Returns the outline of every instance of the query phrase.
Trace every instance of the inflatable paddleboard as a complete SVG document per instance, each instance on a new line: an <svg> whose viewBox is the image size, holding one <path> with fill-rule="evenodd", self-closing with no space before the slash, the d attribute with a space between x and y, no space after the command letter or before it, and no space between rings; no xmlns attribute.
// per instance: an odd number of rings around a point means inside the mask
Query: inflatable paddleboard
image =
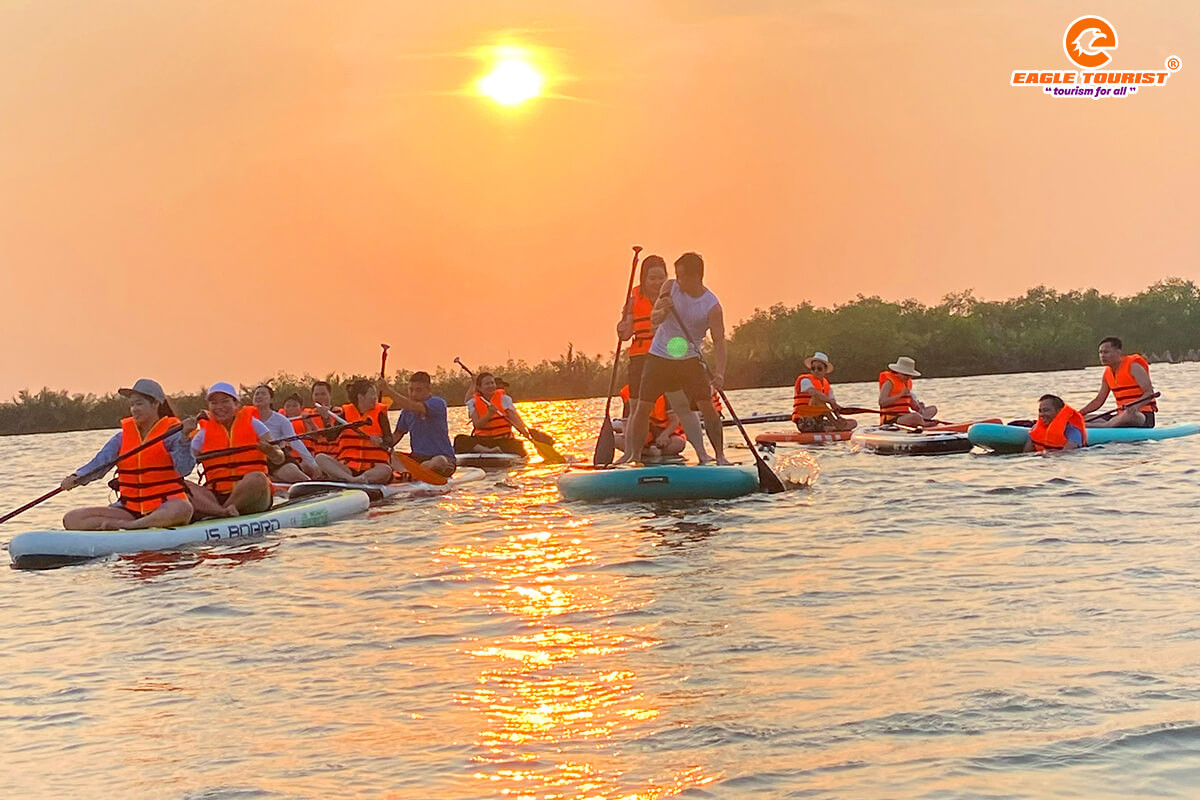
<svg viewBox="0 0 1200 800"><path fill-rule="evenodd" d="M665 464L569 472L558 478L558 489L566 500L602 501L609 500L657 501L697 499L727 499L758 491L758 475L755 465L711 466Z"/></svg>
<svg viewBox="0 0 1200 800"><path fill-rule="evenodd" d="M444 494L463 484L481 480L485 477L485 470L475 467L464 467L456 470L455 474L448 479L446 484L439 485L416 481L399 481L384 485L378 484L360 484L331 481L307 481L283 486L289 499L294 500L330 492L353 490L364 491L372 502L402 496L428 496Z"/></svg>
<svg viewBox="0 0 1200 800"><path fill-rule="evenodd" d="M843 441L851 439L854 431L844 431L813 433L807 433L796 431L777 431L761 434L755 439L758 444L771 443L798 443L805 444ZM944 425L925 428L924 431L936 433L943 432L967 432L974 422ZM1000 419L994 418L981 421L1000 423Z"/></svg>
<svg viewBox="0 0 1200 800"><path fill-rule="evenodd" d="M856 430L851 437L851 444L869 452L885 455L934 455L969 452L973 446L965 433L953 431L917 431L889 425L872 427Z"/></svg>
<svg viewBox="0 0 1200 800"><path fill-rule="evenodd" d="M103 556L175 549L197 544L233 542L256 539L283 528L319 527L366 511L369 506L368 495L360 491L341 491L281 505L262 513L229 518L200 521L176 528L116 531L32 531L16 535L9 544L9 554L16 568L44 568L80 562Z"/></svg>
<svg viewBox="0 0 1200 800"><path fill-rule="evenodd" d="M505 453L467 453L465 454L456 454L456 462L459 467L469 466L485 469L510 469L523 466L528 462L528 457Z"/></svg>
<svg viewBox="0 0 1200 800"><path fill-rule="evenodd" d="M1087 433L1089 446L1112 443L1163 440L1200 434L1200 423L1184 423L1176 425L1152 428L1088 428ZM1011 453L1022 452L1029 439L1029 428L1020 426L983 423L972 426L967 433L971 443L1000 453Z"/></svg>
<svg viewBox="0 0 1200 800"><path fill-rule="evenodd" d="M770 414L759 414L740 417L742 425L748 425L786 422L791 420L791 413L774 413ZM612 418L611 422L615 433L622 433L626 423L626 418ZM722 421L723 427L731 427L736 425L735 420L725 417Z"/></svg>

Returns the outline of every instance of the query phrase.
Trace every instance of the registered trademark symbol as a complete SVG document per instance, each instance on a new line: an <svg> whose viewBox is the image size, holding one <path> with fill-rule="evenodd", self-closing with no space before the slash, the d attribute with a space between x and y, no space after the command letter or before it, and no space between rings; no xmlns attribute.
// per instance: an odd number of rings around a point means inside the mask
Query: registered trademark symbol
<svg viewBox="0 0 1200 800"><path fill-rule="evenodd" d="M1181 60L1176 56L1169 56L1166 60L1165 64L1168 71L1173 72L1178 71L1181 67Z"/></svg>

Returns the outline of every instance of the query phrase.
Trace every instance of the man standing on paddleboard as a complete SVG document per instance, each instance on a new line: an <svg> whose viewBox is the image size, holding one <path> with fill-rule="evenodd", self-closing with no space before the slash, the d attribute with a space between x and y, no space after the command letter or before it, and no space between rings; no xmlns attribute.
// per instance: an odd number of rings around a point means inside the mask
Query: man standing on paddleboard
<svg viewBox="0 0 1200 800"><path fill-rule="evenodd" d="M616 463L639 462L649 426L649 417L658 396L667 394L701 463L707 463L713 459L705 451L699 419L678 404L680 392L684 395L687 407L700 412L718 464L728 464L724 451L723 430L719 414L712 402L712 389L723 387L727 356L722 306L715 294L704 286L704 261L698 253L690 252L682 255L674 263L676 278L663 284L651 317L655 332L643 369L641 383L625 440L632 445ZM697 348L707 333L712 334L714 366L712 376L707 376Z"/></svg>

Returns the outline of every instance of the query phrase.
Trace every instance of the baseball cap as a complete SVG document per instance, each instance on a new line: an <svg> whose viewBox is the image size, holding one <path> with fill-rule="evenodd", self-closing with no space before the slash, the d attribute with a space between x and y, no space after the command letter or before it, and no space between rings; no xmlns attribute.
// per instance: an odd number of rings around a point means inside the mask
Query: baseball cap
<svg viewBox="0 0 1200 800"><path fill-rule="evenodd" d="M123 396L128 397L135 393L149 397L160 403L166 402L166 396L164 391L159 383L151 379L145 378L140 378L134 383L132 387L122 388L118 390L119 394Z"/></svg>
<svg viewBox="0 0 1200 800"><path fill-rule="evenodd" d="M228 395L236 400L239 396L238 392L232 384L228 382L217 382L210 386L206 394L206 399L211 398L213 394L223 393Z"/></svg>

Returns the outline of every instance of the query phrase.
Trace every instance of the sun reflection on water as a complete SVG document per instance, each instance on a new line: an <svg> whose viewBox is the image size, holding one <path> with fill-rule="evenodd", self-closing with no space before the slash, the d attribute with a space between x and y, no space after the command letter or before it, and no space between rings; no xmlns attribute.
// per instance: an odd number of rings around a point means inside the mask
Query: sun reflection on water
<svg viewBox="0 0 1200 800"><path fill-rule="evenodd" d="M649 725L661 715L654 698L639 687L636 654L660 643L643 625L621 624L619 615L636 611L651 602L651 596L616 590L623 579L603 573L599 557L580 536L589 524L535 495L513 492L489 497L499 511L498 525L470 542L444 546L439 553L481 582L474 595L494 613L519 620L522 630L499 636L464 642L462 651L478 663L477 687L457 699L478 713L483 722L476 736L475 777L501 796L542 800L550 798L645 799L665 797L716 779L696 765L672 766L665 775L640 777L628 774L611 751L616 739L628 740L636 727ZM574 615L590 615L589 626L572 624ZM607 625L595 626L594 617L606 618Z"/></svg>

